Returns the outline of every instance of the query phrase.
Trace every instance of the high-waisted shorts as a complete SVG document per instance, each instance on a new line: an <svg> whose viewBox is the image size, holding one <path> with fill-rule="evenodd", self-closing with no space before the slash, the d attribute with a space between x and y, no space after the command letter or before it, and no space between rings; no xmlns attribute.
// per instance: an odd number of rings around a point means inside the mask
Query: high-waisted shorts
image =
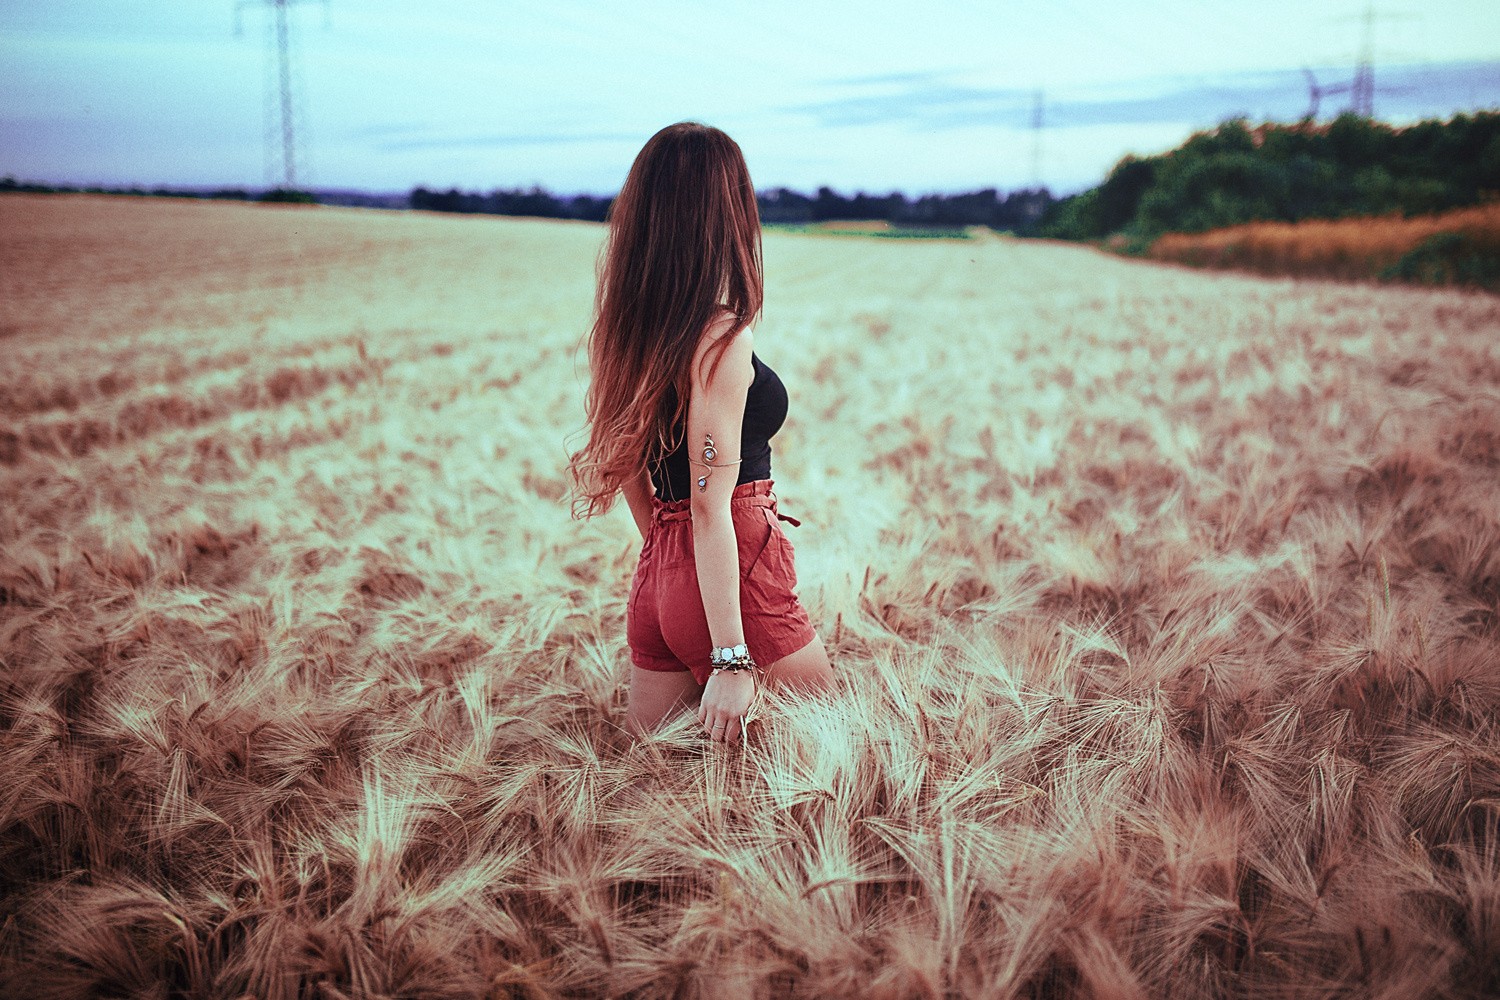
<svg viewBox="0 0 1500 1000"><path fill-rule="evenodd" d="M652 520L631 585L626 618L627 639L635 666L652 671L690 671L699 684L706 683L712 669L709 662L712 643L702 602L696 570L689 499L666 502L653 498ZM746 644L757 663L766 666L806 646L816 635L807 613L795 593L794 549L778 522L801 523L777 511L771 479L739 484L731 494L730 509L738 545L741 616Z"/></svg>

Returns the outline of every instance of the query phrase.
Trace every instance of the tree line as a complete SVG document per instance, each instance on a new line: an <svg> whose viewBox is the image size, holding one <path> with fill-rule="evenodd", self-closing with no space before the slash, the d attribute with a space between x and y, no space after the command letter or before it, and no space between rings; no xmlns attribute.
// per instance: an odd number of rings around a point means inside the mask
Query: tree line
<svg viewBox="0 0 1500 1000"><path fill-rule="evenodd" d="M756 194L763 222L775 224L801 224L846 220L884 220L895 226L932 229L981 225L1024 234L1033 231L1056 199L1044 188L1018 190L1005 195L993 188L958 194L928 194L913 199L898 191L882 194L856 193L848 197L826 186L809 195L782 186ZM84 187L21 181L9 176L0 178L0 193L96 193L153 197L330 204L388 208L399 207L440 212L518 216L604 222L614 196L556 195L541 187L498 189L488 192L469 192L454 188L444 191L417 186L406 196L374 195L343 191L251 190L243 188L201 189L126 187Z"/></svg>
<svg viewBox="0 0 1500 1000"><path fill-rule="evenodd" d="M1037 224L1054 200L1046 188L1016 190L1003 195L995 187L955 194L929 194L911 200L899 190L880 196L858 192L848 198L825 186L811 196L783 187L771 189L757 195L762 220L771 223L808 223L845 220L883 220L893 225L925 228L981 225L1000 230L1027 232Z"/></svg>
<svg viewBox="0 0 1500 1000"><path fill-rule="evenodd" d="M13 176L0 177L0 193L24 193L57 194L71 193L125 195L139 197L163 197L193 199L250 201L255 200L278 201L290 200L294 195L305 201L308 193L288 191L281 189L257 193L244 188L224 188L208 190L175 188L161 186L148 188L137 185L123 187L61 185L18 180Z"/></svg>
<svg viewBox="0 0 1500 1000"><path fill-rule="evenodd" d="M1472 205L1500 193L1500 112L1480 112L1397 127L1349 113L1323 125L1312 122L1251 124L1240 118L1194 135L1176 149L1152 157L1121 159L1099 186L1053 204L1037 231L1044 236L1085 241L1120 236L1128 247L1142 249L1166 232L1195 233L1255 221L1294 221L1394 214L1419 215Z"/></svg>
<svg viewBox="0 0 1500 1000"><path fill-rule="evenodd" d="M598 197L590 195L557 196L540 187L525 189L497 189L489 193L465 192L455 188L445 191L433 191L419 185L410 192L408 203L410 209L469 214L483 214L577 220L603 222L613 197Z"/></svg>
<svg viewBox="0 0 1500 1000"><path fill-rule="evenodd" d="M1034 229L1054 200L1046 188L1015 191L1005 195L993 188L959 194L931 194L912 199L900 192L877 195L858 192L848 197L825 186L811 196L782 186L756 194L762 220L767 223L798 224L845 220L885 220L893 225L925 228L979 225L1022 232ZM585 195L557 196L537 186L529 189L498 189L492 192L436 191L419 186L410 193L409 204L412 209L448 212L604 221L614 198Z"/></svg>

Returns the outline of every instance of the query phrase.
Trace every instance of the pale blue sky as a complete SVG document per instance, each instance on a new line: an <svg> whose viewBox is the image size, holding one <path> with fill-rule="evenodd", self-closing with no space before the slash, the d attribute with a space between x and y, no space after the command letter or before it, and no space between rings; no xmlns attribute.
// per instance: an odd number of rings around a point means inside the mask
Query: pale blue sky
<svg viewBox="0 0 1500 1000"><path fill-rule="evenodd" d="M1233 114L1293 120L1308 107L1305 66L1326 86L1349 82L1360 47L1365 0L1258 0L1035 0L1031 2L820 3L810 0L693 2L333 0L294 8L303 178L316 186L405 191L415 184L473 189L539 184L560 192L613 192L642 142L663 124L690 117L721 126L741 141L757 185L922 192L1021 187L1033 181L1032 95L1045 92L1041 179L1058 192L1091 185L1125 152L1156 153ZM257 185L267 181L264 145L269 10L246 3L237 36L234 0L53 0L0 0L0 173L27 179L110 184ZM1394 122L1500 106L1500 3L1451 0L1398 11L1386 3L1375 27L1377 114ZM1325 113L1348 104L1339 96L1324 99Z"/></svg>

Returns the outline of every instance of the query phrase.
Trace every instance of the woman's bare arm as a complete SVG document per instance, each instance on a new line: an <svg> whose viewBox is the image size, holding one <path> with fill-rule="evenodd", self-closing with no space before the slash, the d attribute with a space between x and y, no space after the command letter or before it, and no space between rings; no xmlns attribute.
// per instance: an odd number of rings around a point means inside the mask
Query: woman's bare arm
<svg viewBox="0 0 1500 1000"><path fill-rule="evenodd" d="M706 350L700 349L694 361L694 375L687 420L687 444L692 473L690 489L691 515L696 572L711 640L714 646L735 646L745 641L741 617L738 545L729 505L740 467L734 463L715 468L702 466L705 444L711 436L716 463L732 463L740 459L741 431L747 394L753 377L751 332L746 328L734 335L725 348L712 379L708 379L708 365L702 363ZM755 689L747 672L714 674L705 690L699 714L715 739L738 741L740 718L748 708ZM706 489L698 490L699 476L708 475ZM722 326L704 335L708 344Z"/></svg>
<svg viewBox="0 0 1500 1000"><path fill-rule="evenodd" d="M621 491L644 540L649 530L652 513L651 499L656 494L648 472L643 468L631 479L622 484Z"/></svg>

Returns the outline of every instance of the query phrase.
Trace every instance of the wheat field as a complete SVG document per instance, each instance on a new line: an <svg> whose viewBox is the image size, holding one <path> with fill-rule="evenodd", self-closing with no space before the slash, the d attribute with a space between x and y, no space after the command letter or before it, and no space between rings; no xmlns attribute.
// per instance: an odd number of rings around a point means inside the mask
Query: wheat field
<svg viewBox="0 0 1500 1000"><path fill-rule="evenodd" d="M104 197L11 195L0 203L0 995L50 997L1480 998L1500 989L1500 299L1482 294L1195 273L1043 242L893 240L767 233L767 308L755 341L793 398L774 469L806 603L840 677L831 696L774 698L742 749L709 746L687 717L638 742L624 733L624 599L640 538L623 507L589 523L569 519L564 461L580 429L597 225Z"/></svg>

